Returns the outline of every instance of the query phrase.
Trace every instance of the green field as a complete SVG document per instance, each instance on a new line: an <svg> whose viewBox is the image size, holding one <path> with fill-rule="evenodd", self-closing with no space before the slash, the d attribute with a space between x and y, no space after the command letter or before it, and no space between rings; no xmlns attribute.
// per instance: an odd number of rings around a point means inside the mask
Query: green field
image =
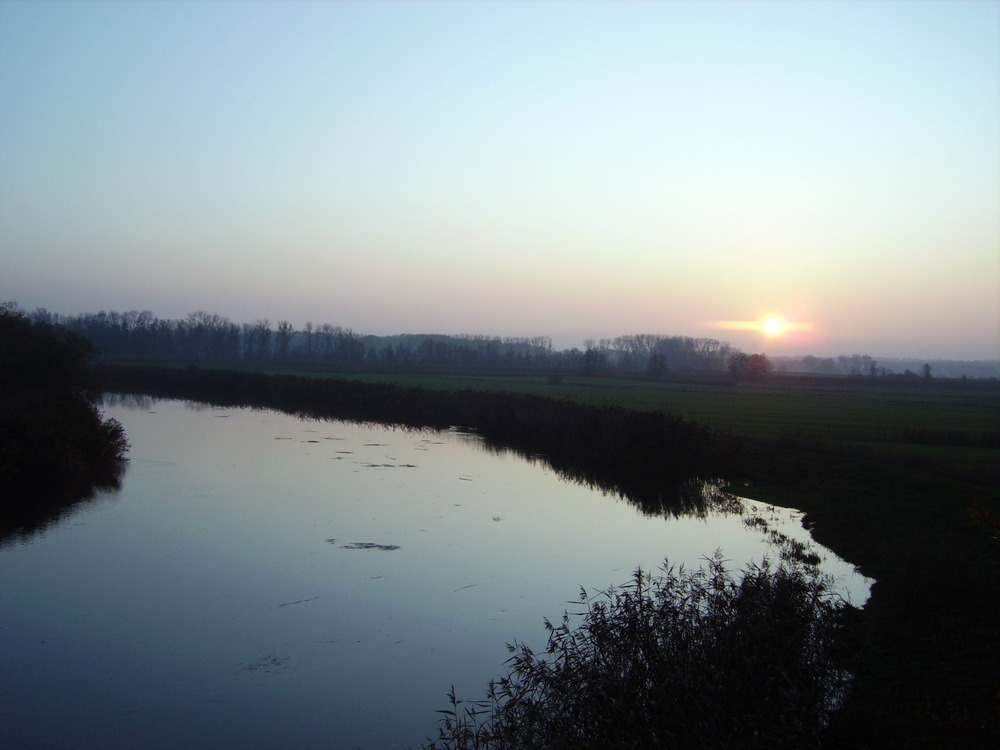
<svg viewBox="0 0 1000 750"><path fill-rule="evenodd" d="M961 433L972 439L984 435L1000 441L1000 383L987 382L976 387L956 385L957 381L940 381L885 384L860 378L789 382L780 376L759 384L735 384L723 379L711 381L653 381L640 379L561 376L554 384L548 376L393 374L332 373L271 365L265 368L243 368L269 373L333 378L441 390L465 389L533 394L587 404L672 413L714 429L766 440L796 433L814 439L841 441L878 440L885 429L940 430Z"/></svg>
<svg viewBox="0 0 1000 750"><path fill-rule="evenodd" d="M765 384L740 385L565 377L553 385L544 377L381 375L339 375L335 377L437 389L499 390L564 398L588 404L670 412L717 429L767 439L789 429L802 429L815 436L854 440L859 433L867 434L889 425L905 427L1000 433L1000 391L956 391L928 387L895 390L872 388L864 381L844 381L844 385L783 385L779 379Z"/></svg>

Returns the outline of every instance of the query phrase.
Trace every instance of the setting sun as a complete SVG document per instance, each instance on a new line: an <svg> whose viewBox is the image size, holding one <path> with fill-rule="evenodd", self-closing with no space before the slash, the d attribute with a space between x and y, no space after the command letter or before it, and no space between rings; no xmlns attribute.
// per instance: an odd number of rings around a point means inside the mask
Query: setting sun
<svg viewBox="0 0 1000 750"><path fill-rule="evenodd" d="M797 322L774 316L769 316L751 320L705 321L704 326L720 330L753 332L770 340L790 338L794 341L800 343L805 340L801 336L816 329L812 323Z"/></svg>

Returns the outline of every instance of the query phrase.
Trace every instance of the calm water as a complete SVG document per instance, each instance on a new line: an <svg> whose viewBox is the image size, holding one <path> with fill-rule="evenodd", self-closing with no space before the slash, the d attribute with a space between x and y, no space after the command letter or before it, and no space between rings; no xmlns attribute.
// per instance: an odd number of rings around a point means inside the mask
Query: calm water
<svg viewBox="0 0 1000 750"><path fill-rule="evenodd" d="M104 410L124 424L131 443L131 463L120 491L98 499L33 539L0 547L0 652L3 668L0 726L11 747L285 747L374 748L415 747L435 732L436 713L452 683L461 697L481 698L490 677L501 674L508 641L545 646L544 616L556 621L583 585L593 591L626 581L637 565L652 570L665 560L695 566L718 547L736 566L775 552L737 516L674 519L648 518L626 502L565 481L539 463L487 451L471 436L456 432L432 433L306 420L274 412L198 407L162 400L139 408L119 405ZM864 603L869 583L829 553L824 568L839 578L855 603ZM784 534L808 540L796 517L782 512Z"/></svg>

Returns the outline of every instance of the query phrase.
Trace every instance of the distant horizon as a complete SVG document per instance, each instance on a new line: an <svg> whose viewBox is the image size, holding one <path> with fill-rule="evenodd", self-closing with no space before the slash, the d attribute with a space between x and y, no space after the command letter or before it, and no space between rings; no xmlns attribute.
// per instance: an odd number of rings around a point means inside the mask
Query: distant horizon
<svg viewBox="0 0 1000 750"><path fill-rule="evenodd" d="M69 313L47 305L25 305L21 301L0 298L0 303L12 302L29 315L41 308L62 318L73 318L83 315L105 313L150 312L158 319L174 321L185 320L191 313L202 312L218 315L237 325L241 325L259 320L268 320L273 330L280 321L289 321L297 332L301 332L309 321L315 327L325 324L351 330L361 336L391 337L396 336L485 336L493 338L521 338L546 337L552 339L553 350L562 351L577 348L583 351L587 341L592 340L596 343L604 339L612 339L616 337L643 334L671 337L681 337L713 339L749 353L763 353L772 358L800 358L810 356L821 358L835 358L842 356L867 355L875 359L938 362L1000 362L1000 352L993 356L953 356L946 354L922 353L896 353L856 349L799 351L777 346L743 346L738 343L735 336L721 336L719 331L693 334L680 331L656 331L644 330L622 331L610 335L592 336L560 336L541 330L526 332L505 332L501 331L389 329L372 330L332 320L310 318L299 321L280 316L256 315L245 317L235 317L207 307L193 309L181 315L161 315L157 310L147 307L121 307L107 306ZM749 341L765 338L751 334ZM764 344L774 344L773 340L760 342Z"/></svg>
<svg viewBox="0 0 1000 750"><path fill-rule="evenodd" d="M597 339L647 332L725 340L744 351L832 357L847 353L972 361L1000 358L1000 3L965 0L914 2L685 2L401 2L112 3L0 3L0 297L72 315L113 305L175 319L202 308L236 320L321 321L379 335L409 331L550 337L564 349ZM777 335L766 336L754 326L772 317Z"/></svg>

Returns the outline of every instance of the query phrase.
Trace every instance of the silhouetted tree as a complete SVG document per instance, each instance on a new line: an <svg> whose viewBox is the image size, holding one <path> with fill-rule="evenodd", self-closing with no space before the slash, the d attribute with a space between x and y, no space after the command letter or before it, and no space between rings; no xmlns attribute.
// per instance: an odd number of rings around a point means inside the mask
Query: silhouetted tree
<svg viewBox="0 0 1000 750"><path fill-rule="evenodd" d="M103 420L94 403L97 394L96 382L86 362L95 349L89 341L60 326L28 319L13 302L0 304L0 539L6 533L27 533L57 516L63 507L92 495L95 488L116 486L122 470L122 460L127 444L121 425L113 419Z"/></svg>
<svg viewBox="0 0 1000 750"><path fill-rule="evenodd" d="M758 381L766 378L773 372L773 366L765 354L753 354L737 353L729 357L728 368L731 375L737 380L752 381Z"/></svg>
<svg viewBox="0 0 1000 750"><path fill-rule="evenodd" d="M270 352L270 347L271 331L268 319L259 319L253 323L244 327L244 335L248 337L248 341L246 345L250 358L256 359L262 361L268 359Z"/></svg>
<svg viewBox="0 0 1000 750"><path fill-rule="evenodd" d="M606 363L606 358L603 351L593 346L588 346L583 356L583 373L587 375L594 375L603 369Z"/></svg>
<svg viewBox="0 0 1000 750"><path fill-rule="evenodd" d="M665 356L659 352L654 352L649 356L648 365L648 372L651 377L656 378L661 376L667 370L667 364Z"/></svg>
<svg viewBox="0 0 1000 750"><path fill-rule="evenodd" d="M283 361L287 360L290 350L291 342L294 335L294 327L289 321L279 321L276 336L276 356L278 360Z"/></svg>
<svg viewBox="0 0 1000 750"><path fill-rule="evenodd" d="M872 358L868 355L860 355L856 354L850 356L842 355L837 358L837 366L840 372L850 375L859 376L871 370Z"/></svg>
<svg viewBox="0 0 1000 750"><path fill-rule="evenodd" d="M308 361L313 361L315 358L314 347L315 349L315 335L313 329L313 322L307 321L304 326L303 331L303 345L302 349L304 358Z"/></svg>

